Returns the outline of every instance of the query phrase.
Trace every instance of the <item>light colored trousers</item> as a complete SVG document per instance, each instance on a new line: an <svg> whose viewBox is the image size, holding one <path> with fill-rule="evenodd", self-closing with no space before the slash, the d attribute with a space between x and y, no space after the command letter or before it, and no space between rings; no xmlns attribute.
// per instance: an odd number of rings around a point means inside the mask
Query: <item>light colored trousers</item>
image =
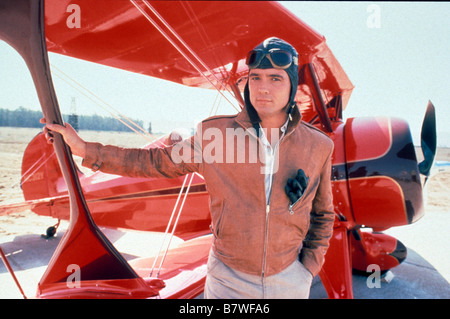
<svg viewBox="0 0 450 319"><path fill-rule="evenodd" d="M207 275L204 293L204 298L209 299L308 299L313 276L300 261L297 260L281 272L272 276L264 277L247 274L233 269L227 266L215 256L214 252L211 250L209 257L207 268Z"/></svg>

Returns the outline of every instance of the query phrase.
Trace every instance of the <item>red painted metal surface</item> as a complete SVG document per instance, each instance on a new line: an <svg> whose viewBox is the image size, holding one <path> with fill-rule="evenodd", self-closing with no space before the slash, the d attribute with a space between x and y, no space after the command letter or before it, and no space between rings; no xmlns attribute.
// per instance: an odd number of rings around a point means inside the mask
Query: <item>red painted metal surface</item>
<svg viewBox="0 0 450 319"><path fill-rule="evenodd" d="M348 120L345 127L346 141L346 160L349 162L365 161L382 157L388 152L392 144L392 135L391 120L388 118L379 118L352 118Z"/></svg>
<svg viewBox="0 0 450 319"><path fill-rule="evenodd" d="M424 213L422 195L422 187L414 147L408 125L405 121L394 118L357 118L347 120L345 127L345 138L346 169L348 176L349 195L351 199L354 219L357 224L371 227L377 230L382 230L391 227L409 224L421 218Z"/></svg>
<svg viewBox="0 0 450 319"><path fill-rule="evenodd" d="M394 238L385 234L365 231L359 231L356 233L354 232L350 237L353 259L352 268L360 272L368 272L369 266L375 266L379 271L384 272L397 266L406 258L407 251L405 246Z"/></svg>
<svg viewBox="0 0 450 319"><path fill-rule="evenodd" d="M348 234L348 230L345 224L338 223L335 226L333 236L330 241L330 246L327 252L325 262L319 274L322 282L327 292L329 298L336 299L349 299L353 298L352 281L352 259L350 253Z"/></svg>
<svg viewBox="0 0 450 319"><path fill-rule="evenodd" d="M353 213L355 217L355 221L360 225L370 225L370 227L379 229L388 226L390 227L408 224L404 195L400 185L391 178L383 176L381 177L369 177L357 178L349 180L349 185L351 192L353 207Z"/></svg>
<svg viewBox="0 0 450 319"><path fill-rule="evenodd" d="M167 255L158 278L171 282L159 292L161 298L175 299L178 298L193 298L203 292L203 288L206 277L206 265L208 258L212 240L212 235L202 236L189 240L170 250ZM155 257L133 259L130 264L140 276L144 277L148 276L153 265ZM162 256L158 256L157 265L160 263ZM155 275L156 271L152 274Z"/></svg>

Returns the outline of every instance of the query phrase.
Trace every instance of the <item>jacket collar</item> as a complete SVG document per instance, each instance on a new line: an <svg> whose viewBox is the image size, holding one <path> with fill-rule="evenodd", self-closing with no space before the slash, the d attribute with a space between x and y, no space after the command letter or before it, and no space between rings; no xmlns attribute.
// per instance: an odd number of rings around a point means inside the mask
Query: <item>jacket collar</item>
<svg viewBox="0 0 450 319"><path fill-rule="evenodd" d="M237 115L235 119L235 121L245 129L252 128L253 126L247 107L244 107ZM302 118L302 116L297 105L296 105L293 110L291 114L291 120L289 120L287 129L286 134L288 134L294 130L299 124ZM256 112L254 109L252 110Z"/></svg>

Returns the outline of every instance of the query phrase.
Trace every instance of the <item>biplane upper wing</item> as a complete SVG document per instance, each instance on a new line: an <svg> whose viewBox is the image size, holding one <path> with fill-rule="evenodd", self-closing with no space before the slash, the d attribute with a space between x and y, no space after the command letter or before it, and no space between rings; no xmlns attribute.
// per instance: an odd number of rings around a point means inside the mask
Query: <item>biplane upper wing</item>
<svg viewBox="0 0 450 319"><path fill-rule="evenodd" d="M323 100L327 103L328 113L338 117L335 100L340 102L340 112L344 109L354 87L326 44L325 38L287 10L280 3L269 1L148 1L102 0L93 1L85 0L46 0L45 5L45 31L47 46L49 51L186 85L196 87L213 88L213 83L234 84L247 74L245 62L246 53L268 36L276 36L284 39L293 44L300 53L300 64L313 66ZM5 206L0 211L0 215L13 211L41 205L45 205L46 201L40 200ZM318 118L320 109L311 105L300 104L305 121L311 122ZM311 88L315 85L305 71L300 77L300 83L307 83ZM303 94L304 90L299 90L299 94Z"/></svg>
<svg viewBox="0 0 450 319"><path fill-rule="evenodd" d="M294 45L299 52L301 65L312 64L320 87L323 100L327 104L339 98L341 112L347 105L353 86L346 74L328 47L323 37L277 2L264 1L142 1L78 0L74 2L68 0L46 1L45 14L47 50L54 52L97 63L179 83L190 86L212 88L212 83L219 81L226 84L234 83L246 73L245 57L247 52L267 37L274 36L284 39ZM193 61L199 67L194 67L188 60Z"/></svg>

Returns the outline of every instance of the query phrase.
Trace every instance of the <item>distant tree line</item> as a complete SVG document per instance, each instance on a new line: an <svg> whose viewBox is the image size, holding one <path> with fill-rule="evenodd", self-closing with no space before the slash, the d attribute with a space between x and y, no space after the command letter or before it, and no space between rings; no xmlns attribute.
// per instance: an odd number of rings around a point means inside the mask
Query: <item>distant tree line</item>
<svg viewBox="0 0 450 319"><path fill-rule="evenodd" d="M112 117L105 117L97 115L85 116L87 115L79 115L74 117L74 115L63 114L63 120L71 124L76 117L78 124L78 128L81 130L108 131L130 131L132 130ZM39 123L40 118L42 118L42 112L29 110L22 107L17 108L19 109L13 110L0 108L0 126L40 128L43 125ZM140 126L143 127L143 120L131 120Z"/></svg>

